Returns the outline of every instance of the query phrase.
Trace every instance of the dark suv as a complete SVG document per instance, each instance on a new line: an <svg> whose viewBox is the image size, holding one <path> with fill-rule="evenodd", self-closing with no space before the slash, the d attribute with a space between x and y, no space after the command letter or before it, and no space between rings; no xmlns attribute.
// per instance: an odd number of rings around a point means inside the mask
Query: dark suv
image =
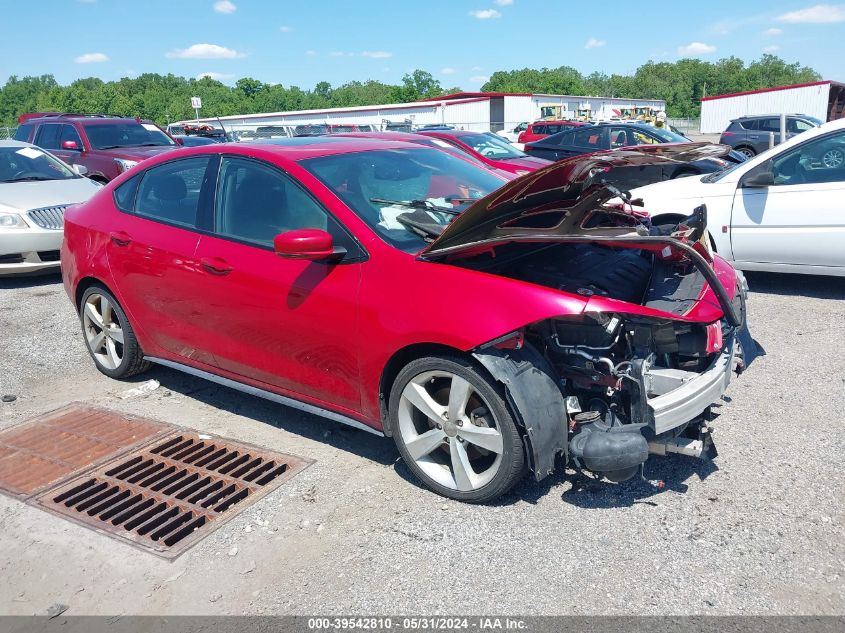
<svg viewBox="0 0 845 633"><path fill-rule="evenodd" d="M32 143L49 151L71 165L81 165L87 168L87 176L104 184L145 159L180 147L175 140L152 122L139 119L97 115L53 113L29 113L20 116L15 139Z"/></svg>
<svg viewBox="0 0 845 633"><path fill-rule="evenodd" d="M735 118L722 134L719 143L728 145L749 158L769 148L769 132L773 132L775 136L775 144L781 142L780 135L780 115L758 115ZM821 125L821 121L811 116L798 114L791 114L786 116L786 125L787 139L795 135Z"/></svg>

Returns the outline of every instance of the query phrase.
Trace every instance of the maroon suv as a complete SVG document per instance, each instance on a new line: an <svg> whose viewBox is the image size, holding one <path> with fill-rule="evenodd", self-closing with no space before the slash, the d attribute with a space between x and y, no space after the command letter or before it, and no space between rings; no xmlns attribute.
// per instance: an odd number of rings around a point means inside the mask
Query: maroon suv
<svg viewBox="0 0 845 633"><path fill-rule="evenodd" d="M106 183L145 159L179 147L176 141L152 122L139 119L97 115L50 113L29 113L20 116L15 139L32 143L49 151L71 165L81 165L87 168L87 177Z"/></svg>

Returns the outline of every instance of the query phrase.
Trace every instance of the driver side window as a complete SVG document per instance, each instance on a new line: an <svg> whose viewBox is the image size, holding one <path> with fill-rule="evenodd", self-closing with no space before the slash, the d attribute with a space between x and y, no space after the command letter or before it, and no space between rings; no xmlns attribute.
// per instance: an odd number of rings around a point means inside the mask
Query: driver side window
<svg viewBox="0 0 845 633"><path fill-rule="evenodd" d="M841 182L845 181L845 130L836 133L824 136L804 144L774 159L773 164L773 172L775 185L792 185L796 184Z"/></svg>

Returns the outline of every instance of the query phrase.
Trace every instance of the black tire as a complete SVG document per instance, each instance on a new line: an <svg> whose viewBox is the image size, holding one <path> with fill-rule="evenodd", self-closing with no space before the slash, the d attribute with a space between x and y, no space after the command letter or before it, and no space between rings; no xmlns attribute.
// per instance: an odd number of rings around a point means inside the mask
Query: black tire
<svg viewBox="0 0 845 633"><path fill-rule="evenodd" d="M99 285L91 285L83 294L79 307L80 321L82 326L84 342L88 351L98 370L105 375L115 379L127 378L147 371L152 364L144 358L144 354L138 342L130 322L122 308L112 293L103 286ZM123 334L123 342L121 346L120 362L113 368L105 366L92 349L89 340L85 318L85 306L95 295L105 298L109 303Z"/></svg>
<svg viewBox="0 0 845 633"><path fill-rule="evenodd" d="M757 155L757 151L753 147L747 146L740 146L735 149L736 151L745 155L748 159L752 158Z"/></svg>
<svg viewBox="0 0 845 633"><path fill-rule="evenodd" d="M459 356L444 355L435 357L425 357L412 361L399 372L390 392L389 411L394 440L403 460L415 477L431 490L447 498L469 503L484 503L494 500L511 489L526 473L526 460L522 439L513 417L504 399L500 388L492 379L466 359ZM490 481L478 488L468 491L462 491L442 485L426 474L408 452L400 426L399 412L403 391L411 380L428 372L446 372L467 380L473 389L485 402L502 437L502 453L498 468Z"/></svg>

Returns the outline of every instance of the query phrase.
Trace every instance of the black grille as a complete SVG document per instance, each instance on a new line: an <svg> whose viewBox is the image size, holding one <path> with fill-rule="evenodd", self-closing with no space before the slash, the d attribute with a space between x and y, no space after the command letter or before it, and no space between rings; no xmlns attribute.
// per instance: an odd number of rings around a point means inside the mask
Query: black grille
<svg viewBox="0 0 845 633"><path fill-rule="evenodd" d="M38 255L42 262L55 262L60 260L60 250L52 250L50 251L38 251Z"/></svg>
<svg viewBox="0 0 845 633"><path fill-rule="evenodd" d="M24 259L22 254L18 253L14 253L10 254L0 255L0 264L10 264L23 263Z"/></svg>

